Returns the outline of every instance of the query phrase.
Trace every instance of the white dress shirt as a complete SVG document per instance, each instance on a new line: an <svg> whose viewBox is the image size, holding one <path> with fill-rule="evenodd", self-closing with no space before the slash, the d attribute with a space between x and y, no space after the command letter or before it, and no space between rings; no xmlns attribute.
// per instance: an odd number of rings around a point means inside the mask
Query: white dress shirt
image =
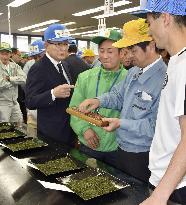
<svg viewBox="0 0 186 205"><path fill-rule="evenodd" d="M46 52L46 55L49 60L50 60L57 70L59 72L58 64L61 62L59 62L54 59ZM64 76L67 81L67 82L70 86L70 81L61 63L63 74ZM53 102L56 98L53 92L53 88L51 91L52 98Z"/></svg>

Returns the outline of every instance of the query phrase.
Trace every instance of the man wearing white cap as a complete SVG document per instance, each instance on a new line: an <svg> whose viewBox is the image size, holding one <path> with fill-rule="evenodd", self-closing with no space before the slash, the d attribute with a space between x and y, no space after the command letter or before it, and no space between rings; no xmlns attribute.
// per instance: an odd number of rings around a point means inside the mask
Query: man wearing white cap
<svg viewBox="0 0 186 205"><path fill-rule="evenodd" d="M70 100L71 93L71 89L75 87L72 84L71 77L69 73L68 68L65 63L61 61L63 59L67 49L68 49L68 40L71 39L64 25L58 24L54 24L49 26L46 30L44 34L46 53L43 58L33 65L29 72L27 77L26 90L26 104L29 109L37 109L38 113L37 118L37 125L39 134L48 139L51 139L55 141L59 141L72 146L75 140L73 132L70 126L69 120L69 116L66 112L66 108L68 107Z"/></svg>
<svg viewBox="0 0 186 205"><path fill-rule="evenodd" d="M150 152L150 162L149 167L151 171L150 183L152 188L154 190L151 196L140 205L155 205L178 204L186 204L186 1L174 0L152 0L147 2L146 8L147 18L150 28L150 32L159 48L163 48L167 50L171 57L168 66L167 74L168 74L167 84L161 94L155 133Z"/></svg>

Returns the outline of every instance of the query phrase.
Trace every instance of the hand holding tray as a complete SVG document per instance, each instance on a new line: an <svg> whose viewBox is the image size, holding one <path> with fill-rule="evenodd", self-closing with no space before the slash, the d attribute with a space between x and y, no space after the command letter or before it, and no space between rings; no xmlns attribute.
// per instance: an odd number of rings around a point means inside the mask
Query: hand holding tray
<svg viewBox="0 0 186 205"><path fill-rule="evenodd" d="M73 115L86 121L92 124L100 127L104 127L109 125L109 122L105 121L102 120L103 116L100 115L100 114L92 112L87 113L83 113L80 111L79 111L77 107L70 107L66 109L67 110L65 111L71 115Z"/></svg>

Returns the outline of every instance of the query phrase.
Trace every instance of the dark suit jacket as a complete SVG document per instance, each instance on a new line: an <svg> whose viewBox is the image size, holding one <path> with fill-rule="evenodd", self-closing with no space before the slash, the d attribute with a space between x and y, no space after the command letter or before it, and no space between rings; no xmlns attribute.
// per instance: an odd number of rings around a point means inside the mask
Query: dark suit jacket
<svg viewBox="0 0 186 205"><path fill-rule="evenodd" d="M85 71L91 68L83 61L83 60L78 57L77 56L76 54L72 54L68 56L65 60L65 62L67 62L69 69L72 79L72 80L74 83L74 85L76 81L78 76L80 73Z"/></svg>
<svg viewBox="0 0 186 205"><path fill-rule="evenodd" d="M26 104L29 109L37 109L38 114L37 117L37 122L38 130L41 135L45 137L54 139L57 141L61 141L66 143L71 146L74 140L74 135L72 130L70 127L70 122L69 116L66 112L66 108L69 106L70 98L64 98L52 100L51 90L57 86L62 84L67 83L65 77L61 76L55 67L49 59L45 55L42 59L33 65L30 70L27 77L26 88ZM70 74L68 70L68 67L64 61L63 66L69 78L70 78Z"/></svg>

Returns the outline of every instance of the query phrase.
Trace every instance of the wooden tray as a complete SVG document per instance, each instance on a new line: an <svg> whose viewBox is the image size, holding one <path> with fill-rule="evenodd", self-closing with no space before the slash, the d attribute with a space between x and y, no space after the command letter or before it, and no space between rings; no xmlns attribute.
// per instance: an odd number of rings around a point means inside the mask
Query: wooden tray
<svg viewBox="0 0 186 205"><path fill-rule="evenodd" d="M92 124L100 127L105 127L109 125L109 122L105 121L102 121L103 116L99 115L101 114L91 112L87 114L83 113L78 110L78 108L74 107L70 107L66 109L66 112L70 114L71 115L75 116Z"/></svg>

